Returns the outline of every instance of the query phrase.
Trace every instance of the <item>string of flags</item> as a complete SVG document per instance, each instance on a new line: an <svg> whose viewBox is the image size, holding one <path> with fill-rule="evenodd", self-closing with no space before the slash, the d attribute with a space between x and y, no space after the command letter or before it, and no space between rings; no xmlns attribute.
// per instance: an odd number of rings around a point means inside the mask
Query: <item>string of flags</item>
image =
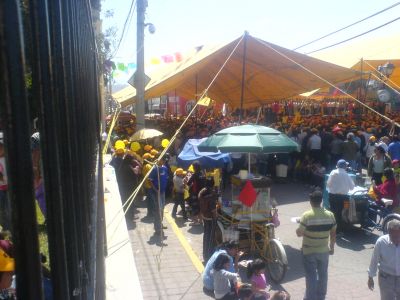
<svg viewBox="0 0 400 300"><path fill-rule="evenodd" d="M106 61L105 66L107 71L112 72L114 78L130 76L135 72L137 66L135 62L118 61L118 58L113 61ZM156 57L152 57L149 61L145 62L145 67L149 68L161 65L166 64L177 62L181 62L183 58L182 52L174 52L176 53L164 55ZM112 68L111 64L115 65Z"/></svg>

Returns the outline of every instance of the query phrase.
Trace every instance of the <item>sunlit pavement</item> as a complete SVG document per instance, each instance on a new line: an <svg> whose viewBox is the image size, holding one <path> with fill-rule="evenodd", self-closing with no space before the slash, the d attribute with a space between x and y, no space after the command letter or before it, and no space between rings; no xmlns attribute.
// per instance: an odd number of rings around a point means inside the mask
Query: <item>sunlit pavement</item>
<svg viewBox="0 0 400 300"><path fill-rule="evenodd" d="M167 221L163 222L169 226L165 231L167 236L164 247L160 247L159 239L152 238L153 230L153 225L140 219L145 215L145 209L139 207L137 212L139 216L131 226L130 235L134 254L137 266L144 299L212 299L202 293L201 277ZM367 270L373 246L380 233L368 234L357 228L355 228L338 239L334 255L330 257L327 299L379 299L379 290L371 291L367 289ZM300 249L301 239L296 236L295 231L297 224L291 222L290 218L299 216L309 208L308 195L312 189L308 186L292 183L285 184L274 184L272 188L272 194L279 203L279 215L281 224L276 231L276 236L284 243L289 262L289 268L281 285L272 285L272 290L285 289L292 295L292 299L302 299L305 287L304 275ZM202 226L189 226L189 222L185 222L182 218L178 217L176 223L186 240L200 260L202 260ZM165 210L170 212L173 204L168 204ZM162 263L157 263L159 258ZM376 281L376 289L378 285Z"/></svg>

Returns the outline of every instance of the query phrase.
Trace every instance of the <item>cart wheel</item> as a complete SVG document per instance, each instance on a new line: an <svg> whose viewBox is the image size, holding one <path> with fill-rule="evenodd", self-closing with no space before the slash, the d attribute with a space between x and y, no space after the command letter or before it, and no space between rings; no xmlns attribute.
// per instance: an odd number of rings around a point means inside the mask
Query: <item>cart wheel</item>
<svg viewBox="0 0 400 300"><path fill-rule="evenodd" d="M388 234L388 222L392 220L399 220L400 222L400 215L395 213L394 213L387 215L383 220L382 226L382 230L384 234Z"/></svg>
<svg viewBox="0 0 400 300"><path fill-rule="evenodd" d="M267 259L267 265L269 273L270 278L276 283L280 283L283 279L287 270L288 263L286 253L284 248L282 244L279 240L275 239L271 239L269 242L266 255L265 256Z"/></svg>

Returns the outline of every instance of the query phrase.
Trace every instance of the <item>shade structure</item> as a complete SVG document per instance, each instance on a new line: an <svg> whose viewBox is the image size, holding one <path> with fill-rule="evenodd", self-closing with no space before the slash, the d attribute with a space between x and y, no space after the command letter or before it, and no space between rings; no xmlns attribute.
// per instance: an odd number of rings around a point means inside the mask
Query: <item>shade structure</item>
<svg viewBox="0 0 400 300"><path fill-rule="evenodd" d="M361 68L363 72L371 72L377 75L378 75L377 68L389 62L393 64L395 68L391 76L389 77L390 81L385 82L392 87L398 90L400 85L400 59L381 59L382 60L363 60L363 62L360 61L352 67L352 69L361 71ZM377 79L375 77L371 77L372 81ZM399 58L400 58L400 54L399 53Z"/></svg>
<svg viewBox="0 0 400 300"><path fill-rule="evenodd" d="M224 129L214 134L208 138L198 146L199 151L214 152L218 151L232 153L232 152L253 153L287 153L300 150L298 144L282 133L274 129L268 127L257 125L242 125L238 126L235 126Z"/></svg>
<svg viewBox="0 0 400 300"><path fill-rule="evenodd" d="M204 138L202 139L190 139L187 141L177 159L178 165L179 166L184 168L188 168L194 161L199 161L203 169L214 168L222 168L231 161L229 154L225 153L217 152L200 152L197 146L208 138Z"/></svg>
<svg viewBox="0 0 400 300"><path fill-rule="evenodd" d="M130 137L130 141L136 141L148 139L163 135L163 133L155 129L148 129L144 128L136 132Z"/></svg>
<svg viewBox="0 0 400 300"><path fill-rule="evenodd" d="M220 102L224 102L235 108L240 107L243 98L243 107L255 107L270 101L280 100L321 87L328 86L325 82L303 69L293 61L297 62L323 78L335 84L350 81L358 76L358 71L335 65L264 41L249 35L245 35L225 45L212 47L199 47L178 63L172 63L148 75L151 79L146 87L145 98L149 99L173 92L177 95L189 99L195 99L208 87L224 63L226 64L206 94L212 99ZM133 87L128 87L112 95L123 106L134 104L136 91ZM232 52L230 59L226 61ZM243 64L245 71L243 76Z"/></svg>

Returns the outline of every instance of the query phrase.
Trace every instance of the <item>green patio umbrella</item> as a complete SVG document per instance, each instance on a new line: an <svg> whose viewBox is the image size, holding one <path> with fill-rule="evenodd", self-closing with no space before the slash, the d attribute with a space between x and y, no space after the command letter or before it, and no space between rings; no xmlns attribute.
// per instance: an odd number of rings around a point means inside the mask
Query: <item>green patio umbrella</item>
<svg viewBox="0 0 400 300"><path fill-rule="evenodd" d="M208 138L198 146L199 151L208 152L216 152L218 151L232 153L232 152L253 153L287 153L300 150L298 144L292 140L286 135L274 129L268 127L257 125L242 125L240 126L235 126L224 129L214 134Z"/></svg>
<svg viewBox="0 0 400 300"><path fill-rule="evenodd" d="M288 137L288 136L274 129L268 127L257 125L240 125L226 128L214 134L208 138L198 146L199 151L206 152L215 152L219 151L227 153L239 152L242 153L249 153L248 166L248 170L250 174L250 153L287 153L297 151L299 151L299 145Z"/></svg>

